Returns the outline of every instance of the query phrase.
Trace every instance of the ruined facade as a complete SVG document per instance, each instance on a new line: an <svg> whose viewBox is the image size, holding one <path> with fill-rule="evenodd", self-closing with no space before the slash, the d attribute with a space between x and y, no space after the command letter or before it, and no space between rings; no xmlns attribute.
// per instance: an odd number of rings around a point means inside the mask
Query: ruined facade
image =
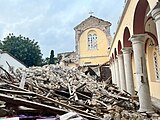
<svg viewBox="0 0 160 120"><path fill-rule="evenodd" d="M77 66L76 61L76 54L73 50L73 52L66 52L57 54L58 60L59 58L60 65L64 66L68 66L68 67L72 68Z"/></svg>

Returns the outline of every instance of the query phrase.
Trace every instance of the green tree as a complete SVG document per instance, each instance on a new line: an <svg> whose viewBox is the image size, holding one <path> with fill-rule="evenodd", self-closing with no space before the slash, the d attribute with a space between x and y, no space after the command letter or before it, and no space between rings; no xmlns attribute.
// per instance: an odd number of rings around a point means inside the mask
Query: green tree
<svg viewBox="0 0 160 120"><path fill-rule="evenodd" d="M49 64L55 64L54 54L54 50L51 50L49 61Z"/></svg>
<svg viewBox="0 0 160 120"><path fill-rule="evenodd" d="M35 40L30 40L27 36L27 38L20 35L19 36L15 36L12 34L14 33L10 34L5 38L4 37L4 41L2 41L2 49L3 51L7 51L15 57L21 61L26 65L29 67L30 66L38 66L42 64L42 56L40 48L37 41L36 43Z"/></svg>

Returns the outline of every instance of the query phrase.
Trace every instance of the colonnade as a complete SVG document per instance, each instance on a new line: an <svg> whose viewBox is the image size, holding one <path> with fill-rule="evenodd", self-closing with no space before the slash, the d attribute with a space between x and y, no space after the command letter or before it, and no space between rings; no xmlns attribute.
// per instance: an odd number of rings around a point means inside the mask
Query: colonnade
<svg viewBox="0 0 160 120"><path fill-rule="evenodd" d="M139 111L142 112L150 112L152 111L151 100L149 85L147 71L146 65L145 50L145 46L146 34L134 34L136 35L132 35L130 39L128 40L132 42L132 47L124 47L121 49L122 53L123 54L119 54L113 58L112 59L110 66L112 75L112 80L113 84L116 84L119 89L119 90L123 91L124 90L133 95L135 94L134 89L133 75L132 66L132 58L131 54L135 55L134 56L135 69L135 73L134 73L136 77L138 88L138 93L140 105ZM157 4L154 8L151 13L156 25L159 51L160 54L160 3L157 3Z"/></svg>
<svg viewBox="0 0 160 120"><path fill-rule="evenodd" d="M116 84L118 88L122 91L124 90L133 95L135 94L134 89L133 75L132 66L132 59L131 55L133 51L135 66L135 71L137 72L133 73L136 75L136 79L138 84L138 93L140 105L140 107L139 111L143 112L146 111L152 111L151 102L151 100L149 86L147 74L146 62L145 55L145 43L146 37L145 39L146 34L136 34L138 35L133 35L130 39L130 40L132 43L132 47L126 47L122 48L122 54L117 55L112 61L111 65L110 66L112 74L112 80L113 84Z"/></svg>

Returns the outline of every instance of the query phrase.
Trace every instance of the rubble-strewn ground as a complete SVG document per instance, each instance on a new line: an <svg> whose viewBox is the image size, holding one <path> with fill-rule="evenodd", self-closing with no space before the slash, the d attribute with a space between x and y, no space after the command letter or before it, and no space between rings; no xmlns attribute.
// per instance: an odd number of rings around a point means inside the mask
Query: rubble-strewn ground
<svg viewBox="0 0 160 120"><path fill-rule="evenodd" d="M143 113L141 114L137 112L139 106L138 97L136 96L131 96L126 92L120 92L114 85L108 84L104 82L100 82L96 81L95 77L85 75L85 74L77 69L70 69L65 67L52 65L48 65L41 67L34 67L28 68L24 70L17 70L13 73L9 73L5 72L6 73L0 76L0 101L1 99L0 106L0 116L4 116L8 115L13 116L22 114L27 115L46 115L51 116L62 115L71 111L78 113L81 116L88 119L95 120L103 119L106 120L136 120L151 119L155 120L158 119L159 115L155 113Z"/></svg>

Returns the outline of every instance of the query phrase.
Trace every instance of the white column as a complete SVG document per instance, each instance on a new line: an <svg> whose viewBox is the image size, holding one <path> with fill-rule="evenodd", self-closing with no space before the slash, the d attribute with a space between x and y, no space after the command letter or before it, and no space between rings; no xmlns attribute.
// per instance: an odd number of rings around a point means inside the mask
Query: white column
<svg viewBox="0 0 160 120"><path fill-rule="evenodd" d="M120 54L119 53L118 58L119 72L120 79L121 91L126 90L126 83L125 76L124 63L123 56L124 55Z"/></svg>
<svg viewBox="0 0 160 120"><path fill-rule="evenodd" d="M112 80L112 83L114 83L113 80L113 69L112 65L113 67L112 63L110 63L110 67Z"/></svg>
<svg viewBox="0 0 160 120"><path fill-rule="evenodd" d="M140 107L139 111L142 112L151 112L152 110L151 100L149 86L147 74L146 64L145 53L145 34L136 34L138 35L133 35L130 39L132 43L134 55L134 58L136 70L136 78L138 81L138 95L139 97Z"/></svg>
<svg viewBox="0 0 160 120"><path fill-rule="evenodd" d="M132 66L132 62L131 58L132 48L130 47L126 47L122 48L122 49L124 61L124 66L125 74L126 84L127 92L128 92L132 95L134 95L134 88L133 75Z"/></svg>
<svg viewBox="0 0 160 120"><path fill-rule="evenodd" d="M115 68L116 72L116 76L117 86L120 90L121 89L120 80L119 72L118 59L115 59L115 66L116 70Z"/></svg>
<svg viewBox="0 0 160 120"><path fill-rule="evenodd" d="M112 78L112 84L115 84L114 76L113 67L113 62L111 62L110 65L111 74Z"/></svg>
<svg viewBox="0 0 160 120"><path fill-rule="evenodd" d="M154 8L151 13L153 17L155 20L157 32L158 41L159 51L160 54L160 2L157 2L157 4Z"/></svg>
<svg viewBox="0 0 160 120"><path fill-rule="evenodd" d="M112 64L113 62L113 76L114 82L117 86L116 74L116 69L115 60L113 60Z"/></svg>

